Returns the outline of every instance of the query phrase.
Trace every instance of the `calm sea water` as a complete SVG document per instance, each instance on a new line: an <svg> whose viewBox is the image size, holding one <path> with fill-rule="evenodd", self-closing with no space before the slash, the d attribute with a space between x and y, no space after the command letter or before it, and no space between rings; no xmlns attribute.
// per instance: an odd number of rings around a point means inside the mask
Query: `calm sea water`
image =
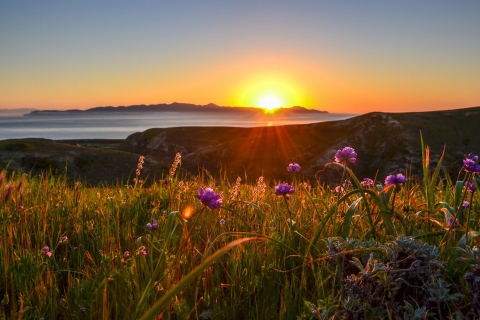
<svg viewBox="0 0 480 320"><path fill-rule="evenodd" d="M350 114L333 114L329 113L307 114L295 114L286 116L276 115L264 115L260 116L244 115L234 115L222 113L178 112L145 112L141 113L135 112L130 113L91 114L68 114L33 116L9 117L0 117L0 140L19 138L42 138L58 140L65 139L123 139L132 133L139 132L152 128L159 128L189 126L222 126L245 127L274 126L292 124L303 124L347 119L356 115Z"/></svg>

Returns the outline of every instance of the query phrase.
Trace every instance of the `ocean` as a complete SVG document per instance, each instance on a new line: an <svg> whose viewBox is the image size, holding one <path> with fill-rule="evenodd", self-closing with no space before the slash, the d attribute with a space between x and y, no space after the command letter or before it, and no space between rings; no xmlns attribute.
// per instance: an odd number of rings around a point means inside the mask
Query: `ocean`
<svg viewBox="0 0 480 320"><path fill-rule="evenodd" d="M6 117L0 117L0 140L23 138L41 138L57 140L70 139L123 139L133 133L144 131L151 128L160 128L194 126L215 126L248 127L273 126L296 124L304 124L347 119L357 115L351 114L319 113L311 114L290 114L286 115L268 114L259 116L206 112L113 112L108 114L90 113L73 114L65 113L50 115Z"/></svg>

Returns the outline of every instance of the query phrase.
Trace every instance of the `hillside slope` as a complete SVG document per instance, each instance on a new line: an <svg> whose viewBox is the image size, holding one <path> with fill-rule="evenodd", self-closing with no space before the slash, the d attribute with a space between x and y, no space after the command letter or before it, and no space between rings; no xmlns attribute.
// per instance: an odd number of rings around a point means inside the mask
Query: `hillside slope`
<svg viewBox="0 0 480 320"><path fill-rule="evenodd" d="M283 179L287 177L286 166L291 162L297 162L303 166L302 173L311 178L329 162L333 161L335 152L345 146L354 147L358 154L357 163L352 166L359 177L378 175L379 180L394 172L405 172L406 167L411 165L414 173L418 174L421 167L420 131L424 140L431 148L431 163L435 165L445 145L446 151L445 165L453 171L460 167L455 165L467 153L480 151L480 107L448 111L408 113L371 113L345 120L304 125L297 125L273 127L247 128L218 127L214 128L192 127L152 129L130 135L121 146L122 150L145 155L161 162L170 162L176 151L182 153L182 168L197 173L199 168L204 168L216 175L222 168L229 176L244 175L255 178L261 175ZM325 181L333 180L334 176L327 170L318 175Z"/></svg>
<svg viewBox="0 0 480 320"><path fill-rule="evenodd" d="M405 172L407 167L411 167L413 174L419 176L421 167L420 130L425 141L431 148L431 164L435 165L446 145L445 169L454 174L460 169L464 154L471 153L480 154L480 107L447 111L408 113L370 113L345 120L301 125L248 128L220 127L187 127L152 129L133 134L124 140L91 140L57 141L38 139L0 140L0 169L9 166L9 170L21 170L36 174L52 168L62 173L68 165L67 175L96 184L104 182L114 183L118 181L125 182L128 177L133 177L139 155L146 156L142 177L160 179L169 169L177 151L182 155L181 171L197 175L203 168L215 176L223 173L233 180L238 176L255 181L260 175L279 180L285 180L291 176L285 169L290 162L297 162L303 167L301 174L312 180L316 178L328 182L338 182L339 173L330 168L323 170L326 163L333 161L335 152L346 146L354 147L358 154L357 163L350 166L359 178L377 176L380 181L387 175L398 172Z"/></svg>

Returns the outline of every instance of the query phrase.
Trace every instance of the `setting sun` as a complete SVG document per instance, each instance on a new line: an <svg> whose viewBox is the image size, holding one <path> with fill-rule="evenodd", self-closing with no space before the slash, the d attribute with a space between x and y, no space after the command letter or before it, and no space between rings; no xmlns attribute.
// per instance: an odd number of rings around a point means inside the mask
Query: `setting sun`
<svg viewBox="0 0 480 320"><path fill-rule="evenodd" d="M280 108L282 104L282 103L278 97L272 95L268 95L261 98L258 103L258 106L266 110L270 110L269 111Z"/></svg>

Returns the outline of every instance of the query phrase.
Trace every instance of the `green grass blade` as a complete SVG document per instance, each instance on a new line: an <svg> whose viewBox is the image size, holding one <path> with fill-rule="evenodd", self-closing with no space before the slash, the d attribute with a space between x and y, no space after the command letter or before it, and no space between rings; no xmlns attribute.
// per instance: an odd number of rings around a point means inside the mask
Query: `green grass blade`
<svg viewBox="0 0 480 320"><path fill-rule="evenodd" d="M189 284L193 281L206 269L212 264L220 259L224 255L232 249L239 245L252 241L266 241L262 238L244 238L233 241L217 251L206 259L199 265L193 270L189 273L178 283L174 286L167 292L148 310L144 313L140 320L150 320L155 319L160 314L171 299Z"/></svg>
<svg viewBox="0 0 480 320"><path fill-rule="evenodd" d="M458 247L465 248L466 245L474 238L480 235L480 232L476 231L472 231L468 232L468 241L467 243L467 238L465 233L460 239L457 244Z"/></svg>
<svg viewBox="0 0 480 320"><path fill-rule="evenodd" d="M342 236L345 240L346 239L350 233L352 218L354 212L357 205L357 204L364 198L360 197L353 202L348 209L345 216L343 225L342 226Z"/></svg>

